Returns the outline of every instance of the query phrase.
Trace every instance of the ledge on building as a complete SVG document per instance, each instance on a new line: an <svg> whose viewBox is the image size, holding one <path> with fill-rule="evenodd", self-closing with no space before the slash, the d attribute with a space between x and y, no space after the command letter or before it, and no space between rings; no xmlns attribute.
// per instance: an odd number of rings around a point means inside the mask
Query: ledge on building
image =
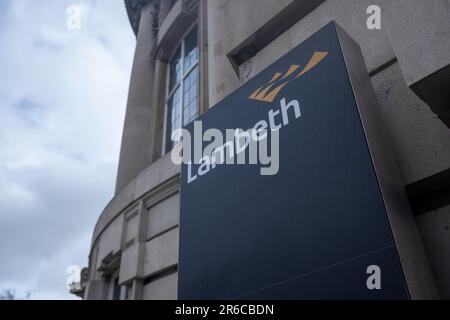
<svg viewBox="0 0 450 320"><path fill-rule="evenodd" d="M251 58L302 19L324 2L324 0L315 0L303 1L295 0L266 23L242 43L227 55L237 75L239 76L239 66Z"/></svg>
<svg viewBox="0 0 450 320"><path fill-rule="evenodd" d="M114 219L127 208L139 199L140 199L165 182L179 176L180 172L180 166L173 164L170 153L169 153L142 171L139 175L113 197L100 216L95 227L91 245L91 249L101 234Z"/></svg>
<svg viewBox="0 0 450 320"><path fill-rule="evenodd" d="M411 89L426 103L429 105L433 112L437 114L440 119L450 128L450 92L448 88L450 88L450 65L447 66L437 71L423 79L411 85Z"/></svg>
<svg viewBox="0 0 450 320"><path fill-rule="evenodd" d="M125 0L125 4L128 15L133 31L137 37L139 27L141 12L142 8L146 5L157 0Z"/></svg>
<svg viewBox="0 0 450 320"><path fill-rule="evenodd" d="M170 59L170 55L175 49L183 35L186 31L188 26L192 25L197 18L198 14L196 9L197 7L198 1L188 0L178 0L170 10L161 25L158 32L158 42L156 55L158 59L166 60L166 61Z"/></svg>

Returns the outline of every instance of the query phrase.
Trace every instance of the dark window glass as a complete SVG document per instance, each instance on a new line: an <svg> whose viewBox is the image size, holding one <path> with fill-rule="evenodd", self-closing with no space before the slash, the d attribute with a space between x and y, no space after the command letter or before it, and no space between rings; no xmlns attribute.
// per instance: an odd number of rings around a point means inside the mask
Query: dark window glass
<svg viewBox="0 0 450 320"><path fill-rule="evenodd" d="M184 65L184 72L188 72L198 61L199 56L198 53L198 29L196 25L191 32L189 34L184 40L185 44Z"/></svg>
<svg viewBox="0 0 450 320"><path fill-rule="evenodd" d="M181 128L181 119L182 115L181 110L181 91L179 87L174 93L170 99L168 103L167 127L166 130L166 150L169 151L173 148L174 142L178 142L180 140L175 138L175 141L172 141L172 134L174 130Z"/></svg>
<svg viewBox="0 0 450 320"><path fill-rule="evenodd" d="M194 120L198 116L199 96L199 68L198 27L196 24L182 40L180 46L176 51L169 63L169 85L168 89L166 122L165 143L165 151L168 152L173 149L175 143L181 141L180 137L172 141L172 134L174 130L178 129Z"/></svg>
<svg viewBox="0 0 450 320"><path fill-rule="evenodd" d="M178 84L181 79L182 74L181 73L181 47L180 47L176 50L175 54L170 63L169 88L170 93L177 84Z"/></svg>
<svg viewBox="0 0 450 320"><path fill-rule="evenodd" d="M120 300L121 290L121 288L119 284L119 279L118 277L114 279L113 286L113 300Z"/></svg>
<svg viewBox="0 0 450 320"><path fill-rule="evenodd" d="M184 92L183 125L186 125L195 119L198 115L198 67L195 67L189 74L186 78L184 82Z"/></svg>

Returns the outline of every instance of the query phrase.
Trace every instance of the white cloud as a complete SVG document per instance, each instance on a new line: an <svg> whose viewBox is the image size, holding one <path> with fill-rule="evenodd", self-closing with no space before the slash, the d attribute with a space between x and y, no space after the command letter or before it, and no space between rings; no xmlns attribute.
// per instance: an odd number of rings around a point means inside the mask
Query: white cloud
<svg viewBox="0 0 450 320"><path fill-rule="evenodd" d="M92 232L97 218L113 193L135 39L130 26L122 0L70 1L55 1L5 0L0 5L0 108L0 262L0 290L12 288L22 297L25 291L32 291L32 298L71 298L66 287L66 268L70 265L86 266ZM74 4L82 8L81 30L68 30L66 23L68 6Z"/></svg>

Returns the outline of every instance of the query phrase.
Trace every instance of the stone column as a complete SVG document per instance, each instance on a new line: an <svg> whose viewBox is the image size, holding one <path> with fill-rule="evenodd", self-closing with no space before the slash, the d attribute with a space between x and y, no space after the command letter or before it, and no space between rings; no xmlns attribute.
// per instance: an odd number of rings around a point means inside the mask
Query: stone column
<svg viewBox="0 0 450 320"><path fill-rule="evenodd" d="M157 41L156 36L154 20L157 15L157 6L151 2L142 9L139 29L131 77L127 107L123 133L116 187L116 193L124 187L149 165L149 161L148 157L152 142L151 137L154 113L155 109L152 103L155 61L152 56L152 52Z"/></svg>
<svg viewBox="0 0 450 320"><path fill-rule="evenodd" d="M389 35L405 79L408 85L421 99L425 101L447 126L450 127L450 94L448 90L450 83L450 4L450 0L400 0L392 1L384 0L384 15Z"/></svg>

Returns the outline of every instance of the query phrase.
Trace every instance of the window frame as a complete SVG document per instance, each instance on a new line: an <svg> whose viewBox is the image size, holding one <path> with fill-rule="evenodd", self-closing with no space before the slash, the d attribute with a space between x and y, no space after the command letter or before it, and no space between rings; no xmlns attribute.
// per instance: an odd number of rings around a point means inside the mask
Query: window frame
<svg viewBox="0 0 450 320"><path fill-rule="evenodd" d="M198 116L200 113L200 64L201 57L200 42L200 28L199 21L197 20L192 23L184 34L180 38L180 39L174 47L172 54L168 60L166 74L167 74L164 103L164 120L163 133L162 154L165 155L171 151L176 145L176 143L170 151L166 146L167 142L168 116L169 112L169 102L174 96L177 90L180 89L181 99L181 128L184 128L184 84L187 77L193 72L195 68L198 68L197 73L197 79L198 83L197 88L197 110ZM198 58L196 62L190 66L188 70L184 71L185 59L185 41L187 37L195 28L197 26L197 42ZM174 87L170 89L171 62L177 53L179 48L181 52L180 64L181 74L180 80L175 83Z"/></svg>

